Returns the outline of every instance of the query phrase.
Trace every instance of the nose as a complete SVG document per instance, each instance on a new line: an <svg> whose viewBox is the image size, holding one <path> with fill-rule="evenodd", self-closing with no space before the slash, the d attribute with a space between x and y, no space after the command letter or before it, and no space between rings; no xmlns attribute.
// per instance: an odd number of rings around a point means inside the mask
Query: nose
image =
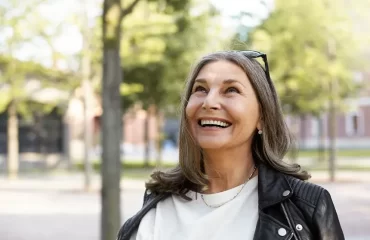
<svg viewBox="0 0 370 240"><path fill-rule="evenodd" d="M217 110L221 108L220 99L220 97L217 91L209 91L206 97L205 98L203 103L202 108L206 110Z"/></svg>

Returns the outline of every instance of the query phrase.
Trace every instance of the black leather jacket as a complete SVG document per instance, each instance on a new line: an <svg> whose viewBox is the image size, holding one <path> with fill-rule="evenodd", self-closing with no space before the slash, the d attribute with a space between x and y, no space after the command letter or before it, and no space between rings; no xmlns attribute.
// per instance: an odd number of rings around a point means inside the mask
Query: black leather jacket
<svg viewBox="0 0 370 240"><path fill-rule="evenodd" d="M344 237L337 214L330 195L328 191L319 186L285 175L260 163L258 178L259 212L259 216L254 237L254 240L274 240L278 239L285 240L342 240ZM150 209L155 208L158 202L170 196L172 194L157 194L146 192L144 198L144 204L141 210L131 218L125 222L118 234L118 240L129 240L131 235L137 230L141 220Z"/></svg>

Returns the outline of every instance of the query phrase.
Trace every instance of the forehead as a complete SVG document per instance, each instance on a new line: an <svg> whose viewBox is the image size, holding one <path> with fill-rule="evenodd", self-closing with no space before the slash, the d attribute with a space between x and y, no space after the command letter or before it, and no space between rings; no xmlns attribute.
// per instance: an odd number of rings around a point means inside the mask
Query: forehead
<svg viewBox="0 0 370 240"><path fill-rule="evenodd" d="M200 79L208 81L215 81L234 80L239 81L242 83L249 83L249 80L246 73L245 72L241 67L234 63L226 60L219 60L217 61L211 62L206 64L200 71L195 79L198 80Z"/></svg>

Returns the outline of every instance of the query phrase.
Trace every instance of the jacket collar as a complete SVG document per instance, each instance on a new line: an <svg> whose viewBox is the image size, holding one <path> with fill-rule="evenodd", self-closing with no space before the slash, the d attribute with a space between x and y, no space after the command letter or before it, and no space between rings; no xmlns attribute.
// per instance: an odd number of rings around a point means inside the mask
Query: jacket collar
<svg viewBox="0 0 370 240"><path fill-rule="evenodd" d="M258 165L259 172L258 173L258 185L259 207L260 209L264 209L268 207L281 202L290 197L293 193L292 189L284 174L277 171L266 165L262 163Z"/></svg>
<svg viewBox="0 0 370 240"><path fill-rule="evenodd" d="M262 163L258 163L258 184L259 208L264 209L268 207L279 203L292 196L293 192L292 188L284 174ZM158 196L154 194L149 194L148 200L155 199L163 199L171 195L169 194L162 194ZM159 202L158 201L153 202Z"/></svg>

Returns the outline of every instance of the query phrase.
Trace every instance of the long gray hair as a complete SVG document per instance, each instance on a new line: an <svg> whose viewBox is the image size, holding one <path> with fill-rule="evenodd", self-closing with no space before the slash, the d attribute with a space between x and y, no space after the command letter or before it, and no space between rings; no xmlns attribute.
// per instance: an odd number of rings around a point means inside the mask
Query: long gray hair
<svg viewBox="0 0 370 240"><path fill-rule="evenodd" d="M283 161L285 155L289 149L292 143L290 134L286 124L284 118L275 88L272 83L268 81L264 70L257 60L248 58L240 52L234 51L222 51L207 55L200 59L191 72L187 81L184 94L182 100L179 139L179 164L174 168L166 172L158 171L152 173L150 181L146 183L146 187L152 191L161 193L168 192L179 195L188 200L185 194L190 190L199 191L206 188L208 184L207 177L204 170L204 166L202 150L193 137L190 130L185 111L192 89L195 80L200 71L206 64L221 60L225 60L233 63L242 68L247 75L256 93L259 104L262 123L264 131L262 135L254 134L252 142L252 154L256 164L262 163L278 171L298 178L304 180L308 179L311 176L306 172L301 170L301 167L297 164L290 164Z"/></svg>

